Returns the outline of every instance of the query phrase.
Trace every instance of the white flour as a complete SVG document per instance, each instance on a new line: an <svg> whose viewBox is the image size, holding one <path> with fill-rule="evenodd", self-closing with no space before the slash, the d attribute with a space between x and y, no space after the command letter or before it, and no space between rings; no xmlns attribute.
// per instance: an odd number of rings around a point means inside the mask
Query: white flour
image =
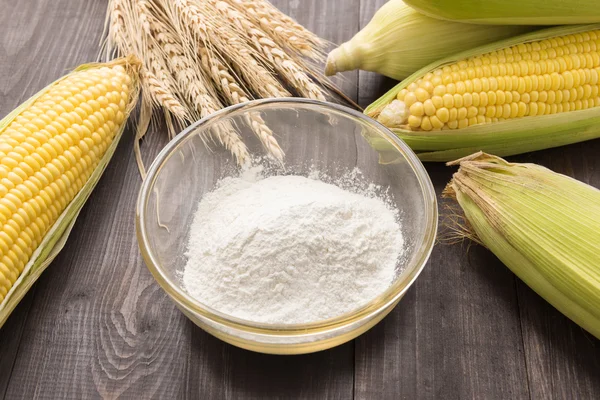
<svg viewBox="0 0 600 400"><path fill-rule="evenodd" d="M364 305L383 292L393 280L398 259L402 256L404 243L397 213L379 199L353 193L315 179L298 176L277 176L261 179L260 170L253 168L240 177L223 179L216 190L205 195L199 205L192 223L186 256L188 260L183 273L183 283L187 291L200 302L231 316L262 323L307 323L338 316Z"/></svg>

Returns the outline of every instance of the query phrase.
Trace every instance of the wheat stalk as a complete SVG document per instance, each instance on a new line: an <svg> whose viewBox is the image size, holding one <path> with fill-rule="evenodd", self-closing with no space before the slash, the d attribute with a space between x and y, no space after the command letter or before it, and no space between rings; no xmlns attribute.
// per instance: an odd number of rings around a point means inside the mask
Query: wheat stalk
<svg viewBox="0 0 600 400"><path fill-rule="evenodd" d="M271 35L271 36L279 46L288 48L301 55L317 60L323 60L326 42L300 25L295 21L280 11L269 3L261 0L255 0L251 2L239 0L224 0L229 4L234 7L240 12L245 14L257 25L265 32Z"/></svg>
<svg viewBox="0 0 600 400"><path fill-rule="evenodd" d="M155 105L162 106L175 116L182 120L187 119L187 113L184 107L174 96L170 89L163 83L164 81L157 77L152 66L150 69L146 68L142 69L141 73L142 83L147 92L151 94L152 99Z"/></svg>
<svg viewBox="0 0 600 400"><path fill-rule="evenodd" d="M221 107L214 93L209 93L210 85L206 84L204 78L194 67L194 60L189 58L179 40L177 35L174 34L167 24L161 21L154 16L150 4L144 0L138 1L138 8L140 19L146 22L150 37L155 40L161 50L169 68L176 81L179 91L184 94L194 107L193 108L202 117L206 116L216 111Z"/></svg>
<svg viewBox="0 0 600 400"><path fill-rule="evenodd" d="M200 58L202 68L218 87L225 98L230 104L238 104L250 101L248 93L240 86L224 64L216 55L211 53L205 46L205 41L198 44L198 54ZM258 112L253 112L248 115L248 121L253 131L261 141L263 145L269 153L279 160L283 159L284 153L274 136L272 131L266 124ZM275 89L276 93L269 92L269 95L273 95L280 96L288 93L282 93L280 89ZM201 32L207 32L210 28L203 24ZM191 4L191 12L195 11L193 4ZM265 83L262 82L257 85L261 86ZM241 46L244 51L249 51Z"/></svg>
<svg viewBox="0 0 600 400"><path fill-rule="evenodd" d="M186 95L187 99L202 118L207 116L213 113L222 107L215 93L211 90L212 86L207 83L203 75L199 73L194 67L194 60L190 59L175 36L166 31L158 31L156 35L157 40L166 54L169 66L175 77L180 91ZM161 26L157 23L156 26Z"/></svg>
<svg viewBox="0 0 600 400"><path fill-rule="evenodd" d="M209 115L226 105L241 104L250 100L253 96L266 97L291 97L288 87L304 97L325 100L324 91L317 83L330 87L330 83L308 62L321 59L326 42L306 29L265 0L109 0L105 29L108 33L103 43L108 55L133 53L144 62L141 75L145 108L144 125L140 124L135 138L141 138L147 126L152 105L161 107L165 113L169 135L175 136L174 121L178 120L181 125ZM230 122L211 127L206 135L229 149L240 163L249 157L247 148ZM281 160L284 154L276 139L259 112L251 112L246 116L247 122L269 153Z"/></svg>

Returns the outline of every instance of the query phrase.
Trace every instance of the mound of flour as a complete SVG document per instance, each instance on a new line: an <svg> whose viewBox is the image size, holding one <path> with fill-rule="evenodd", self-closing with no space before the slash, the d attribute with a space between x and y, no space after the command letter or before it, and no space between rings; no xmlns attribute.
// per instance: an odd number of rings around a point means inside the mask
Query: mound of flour
<svg viewBox="0 0 600 400"><path fill-rule="evenodd" d="M192 223L186 255L188 260L182 276L185 289L200 302L228 315L257 322L272 323L307 323L338 316L366 304L387 288L393 280L398 259L402 256L404 243L396 211L379 198L350 192L328 183L300 176L274 176L262 179L259 170L254 169L240 176L222 179L214 191L206 194L200 201Z"/></svg>

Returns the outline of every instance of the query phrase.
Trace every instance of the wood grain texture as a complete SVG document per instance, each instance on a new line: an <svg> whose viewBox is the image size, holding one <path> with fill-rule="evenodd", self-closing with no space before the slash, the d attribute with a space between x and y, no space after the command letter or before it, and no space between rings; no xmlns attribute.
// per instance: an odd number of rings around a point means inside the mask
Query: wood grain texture
<svg viewBox="0 0 600 400"><path fill-rule="evenodd" d="M480 247L437 245L425 270L395 310L382 323L352 343L320 353L290 357L262 355L235 348L201 331L180 313L154 281L141 260L135 237L134 221L135 203L140 182L132 152L132 132L130 128L81 216L66 247L0 331L0 398L118 398L253 399L323 398L334 399L460 399L465 398L600 399L600 342L569 321L512 275L492 254ZM59 0L22 1L0 0L0 116L6 115L14 107L76 65L96 59L107 1ZM275 5L330 41L341 44L365 24L384 0L276 0ZM537 162L600 188L600 140L511 158L520 161ZM364 107L395 83L371 73L349 72L334 80ZM148 134L142 147L148 164L167 140L161 125ZM433 163L427 167L439 195L454 170Z"/></svg>

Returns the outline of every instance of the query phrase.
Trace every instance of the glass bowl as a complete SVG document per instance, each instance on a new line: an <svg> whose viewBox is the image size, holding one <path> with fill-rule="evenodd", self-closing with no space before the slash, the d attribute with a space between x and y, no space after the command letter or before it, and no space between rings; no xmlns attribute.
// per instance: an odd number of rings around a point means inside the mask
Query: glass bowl
<svg viewBox="0 0 600 400"><path fill-rule="evenodd" d="M437 207L434 189L424 168L410 148L382 125L358 112L343 106L310 100L292 98L259 100L227 108L193 124L169 143L152 163L139 194L136 216L136 231L141 252L152 275L184 314L205 331L233 345L258 352L278 354L298 354L323 350L349 341L372 327L392 310L421 272L432 250L437 228ZM228 151L213 145L211 135L223 128L236 130L245 142L252 157L268 164L272 174L286 174L307 175L316 169L335 179L357 167L368 182L387 188L389 196L400 211L403 234L408 247L391 286L368 304L338 317L308 324L276 325L243 320L224 314L201 303L190 296L183 287L181 274L186 262L186 246L193 214L202 196L215 188L217 180L240 172L235 160ZM285 155L280 165L267 156L266 151L252 129L250 122L260 115L274 134Z"/></svg>

